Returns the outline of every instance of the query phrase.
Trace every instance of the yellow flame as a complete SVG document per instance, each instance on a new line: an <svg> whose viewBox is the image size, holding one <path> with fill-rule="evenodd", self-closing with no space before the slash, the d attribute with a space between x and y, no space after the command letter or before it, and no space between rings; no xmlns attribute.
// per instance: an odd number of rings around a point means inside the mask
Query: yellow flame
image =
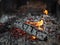
<svg viewBox="0 0 60 45"><path fill-rule="evenodd" d="M45 21L41 20L37 22L25 22L28 24L32 25L36 27L40 30L44 30L43 26L42 28L41 26L45 23L43 22Z"/></svg>
<svg viewBox="0 0 60 45"><path fill-rule="evenodd" d="M40 27L43 25L44 21L42 19L40 22L39 20L36 24L36 25L39 30L42 30L45 29Z"/></svg>
<svg viewBox="0 0 60 45"><path fill-rule="evenodd" d="M44 14L48 15L48 10L44 10Z"/></svg>
<svg viewBox="0 0 60 45"><path fill-rule="evenodd" d="M43 20L36 22L36 26L42 26L43 24Z"/></svg>

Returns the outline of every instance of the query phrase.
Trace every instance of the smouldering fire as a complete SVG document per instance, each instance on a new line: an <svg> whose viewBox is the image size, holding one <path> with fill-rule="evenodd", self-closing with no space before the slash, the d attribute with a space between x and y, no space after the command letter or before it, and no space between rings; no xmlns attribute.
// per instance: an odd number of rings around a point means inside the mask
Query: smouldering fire
<svg viewBox="0 0 60 45"><path fill-rule="evenodd" d="M44 24L43 26L44 22L44 20L42 18L41 20L37 22L33 22L29 21L25 23L28 24L35 26L36 27L38 27L36 28L43 31L44 29ZM48 10L44 10L44 14L47 15L48 15Z"/></svg>
<svg viewBox="0 0 60 45"><path fill-rule="evenodd" d="M43 25L44 21L42 20L41 20L37 22L26 22L26 24L29 24L34 26L38 28L36 29L43 30L44 30Z"/></svg>
<svg viewBox="0 0 60 45"><path fill-rule="evenodd" d="M44 12L43 10L44 14L48 15L48 10L44 10Z"/></svg>

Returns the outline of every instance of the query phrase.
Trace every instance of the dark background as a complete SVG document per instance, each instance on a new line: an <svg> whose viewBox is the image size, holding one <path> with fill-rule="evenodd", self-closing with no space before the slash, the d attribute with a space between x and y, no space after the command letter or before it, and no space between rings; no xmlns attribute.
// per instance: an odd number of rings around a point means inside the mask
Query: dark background
<svg viewBox="0 0 60 45"><path fill-rule="evenodd" d="M2 13L10 13L11 12L12 13L12 12L16 12L16 11L20 6L25 5L27 1L30 1L30 2L37 2L39 1L45 3L47 5L47 8L52 14L56 14L57 5L58 6L58 9L60 5L57 3L58 0L2 0L0 1L0 12L2 12ZM59 6L58 5L59 5Z"/></svg>

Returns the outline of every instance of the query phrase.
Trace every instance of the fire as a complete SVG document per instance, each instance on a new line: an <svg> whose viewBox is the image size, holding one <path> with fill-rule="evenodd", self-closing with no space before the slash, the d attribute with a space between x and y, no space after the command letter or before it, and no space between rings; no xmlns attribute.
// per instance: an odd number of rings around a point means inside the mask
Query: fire
<svg viewBox="0 0 60 45"><path fill-rule="evenodd" d="M42 26L43 24L43 20L36 22L36 26Z"/></svg>
<svg viewBox="0 0 60 45"><path fill-rule="evenodd" d="M48 10L44 10L44 14L48 15Z"/></svg>
<svg viewBox="0 0 60 45"><path fill-rule="evenodd" d="M43 30L45 29L42 27L44 23L44 22L45 21L41 20L37 22L26 22L26 23L34 26L38 28L36 29Z"/></svg>
<svg viewBox="0 0 60 45"><path fill-rule="evenodd" d="M32 36L32 39L35 40L37 38L34 36Z"/></svg>

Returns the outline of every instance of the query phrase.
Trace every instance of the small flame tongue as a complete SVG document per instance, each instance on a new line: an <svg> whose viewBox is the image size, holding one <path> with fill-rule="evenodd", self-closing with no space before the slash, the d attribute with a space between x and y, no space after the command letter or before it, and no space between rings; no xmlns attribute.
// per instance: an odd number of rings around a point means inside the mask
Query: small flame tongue
<svg viewBox="0 0 60 45"><path fill-rule="evenodd" d="M26 22L26 23L34 26L38 28L36 29L43 30L45 29L42 27L44 22L45 21L41 20L37 22Z"/></svg>
<svg viewBox="0 0 60 45"><path fill-rule="evenodd" d="M48 10L44 10L43 13L47 15L48 15Z"/></svg>
<svg viewBox="0 0 60 45"><path fill-rule="evenodd" d="M43 30L45 28L41 27L43 26L43 22L44 22L42 19L40 22L39 20L36 24L36 25L39 30Z"/></svg>

